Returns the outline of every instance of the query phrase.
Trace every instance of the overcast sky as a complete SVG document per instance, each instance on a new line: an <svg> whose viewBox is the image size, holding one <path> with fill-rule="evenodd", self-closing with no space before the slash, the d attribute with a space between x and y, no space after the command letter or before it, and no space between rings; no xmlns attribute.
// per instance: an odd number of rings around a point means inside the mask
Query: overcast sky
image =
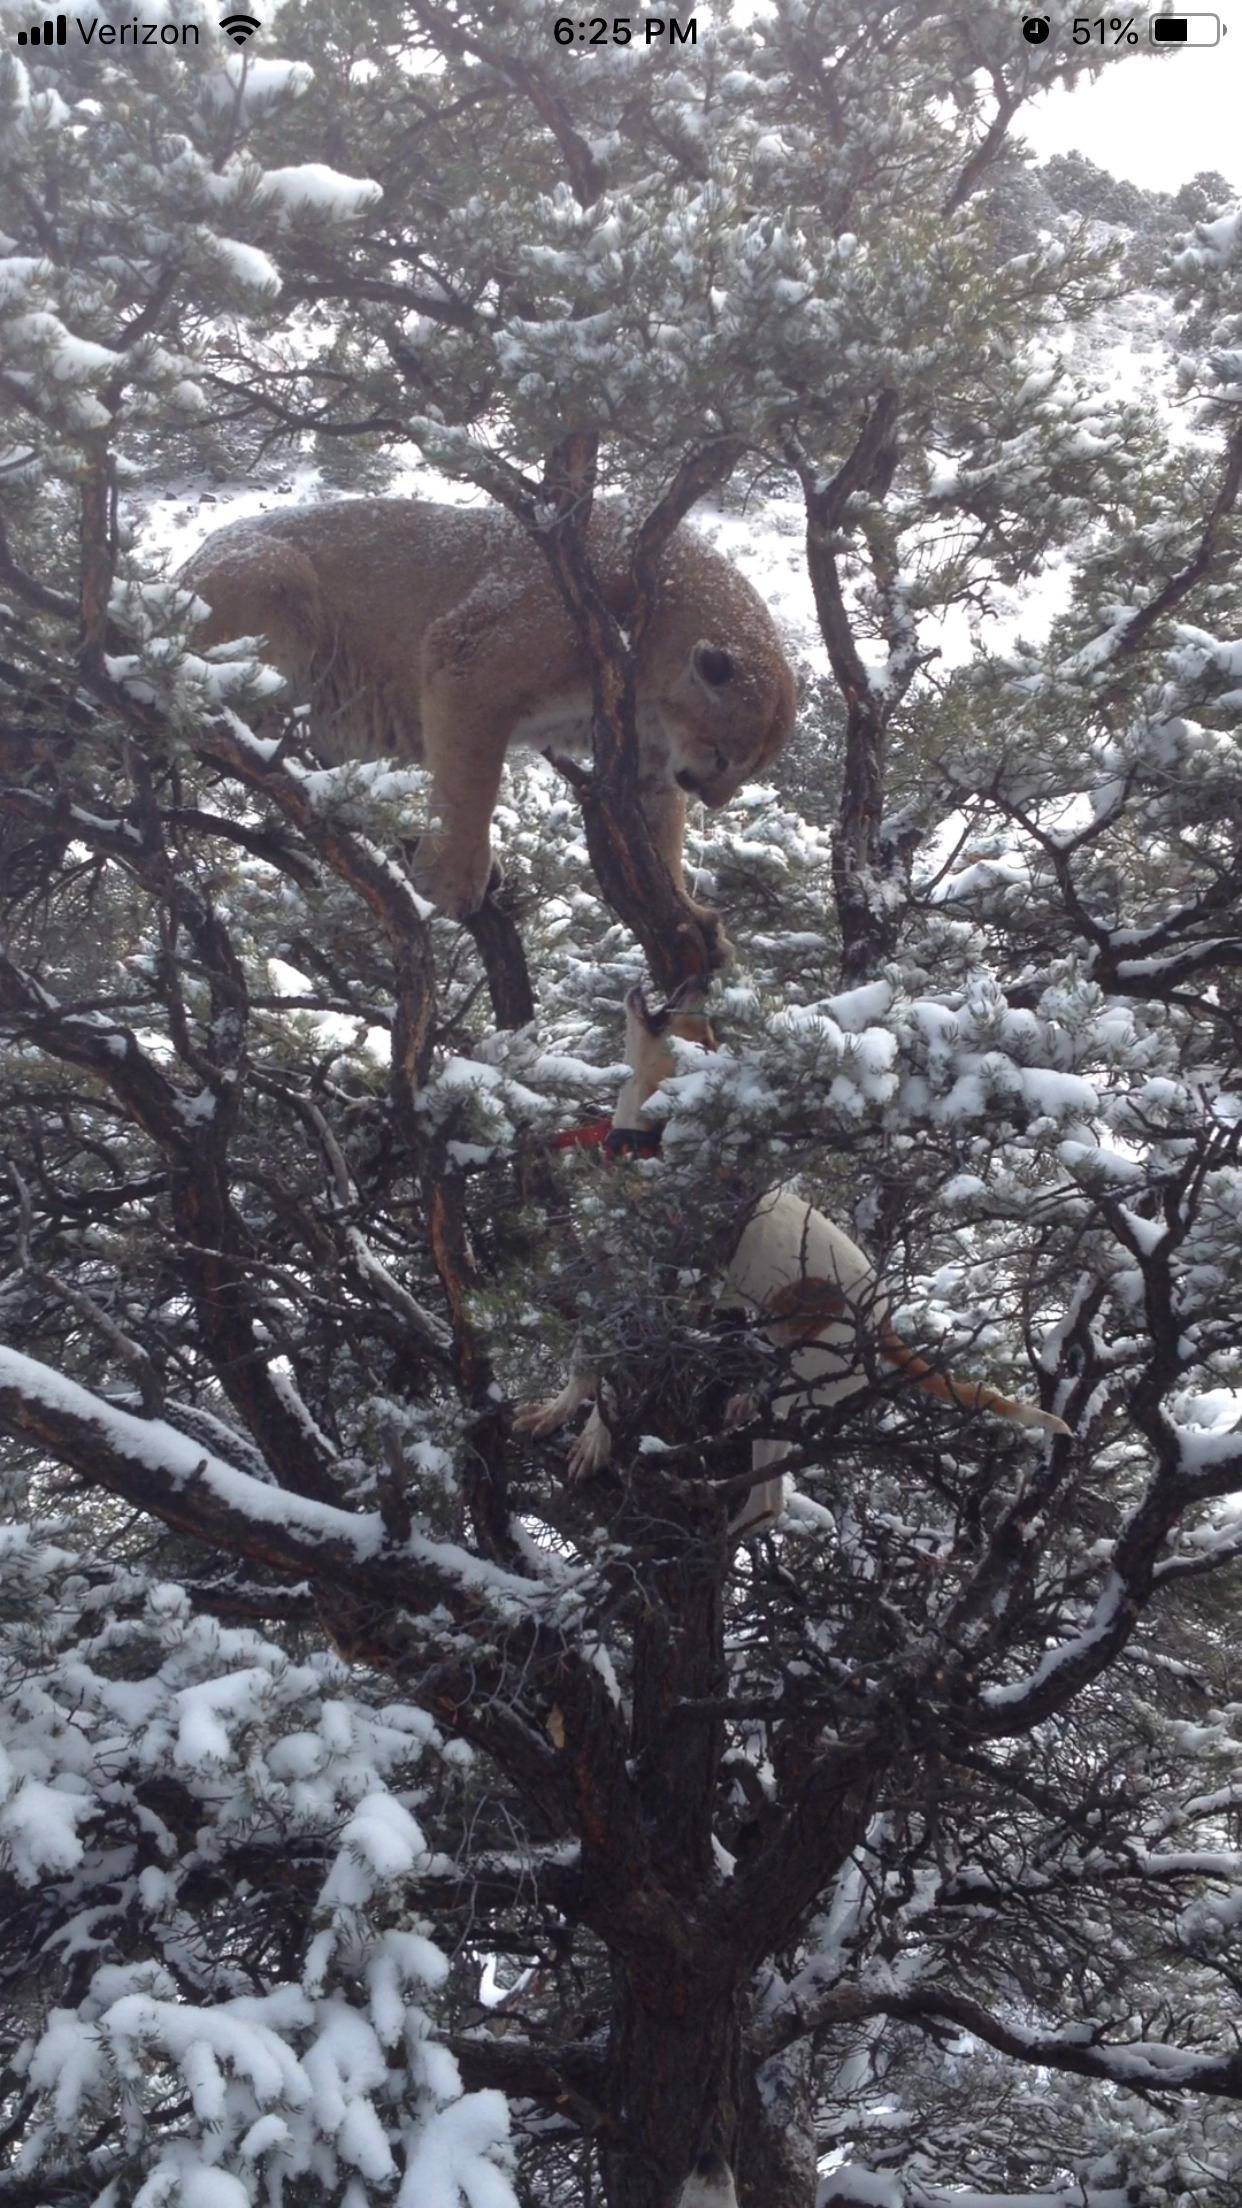
<svg viewBox="0 0 1242 2208"><path fill-rule="evenodd" d="M1242 193L1242 4L1218 16L1224 35L1213 48L1182 48L1148 60L1149 47L1110 65L1093 84L1072 92L1054 91L1037 107L1023 110L1020 130L1039 157L1078 149L1115 175L1147 188L1173 190L1201 170L1218 169ZM1148 16L1136 13L1132 19L1146 39ZM1068 17L1057 27L1068 30Z"/></svg>

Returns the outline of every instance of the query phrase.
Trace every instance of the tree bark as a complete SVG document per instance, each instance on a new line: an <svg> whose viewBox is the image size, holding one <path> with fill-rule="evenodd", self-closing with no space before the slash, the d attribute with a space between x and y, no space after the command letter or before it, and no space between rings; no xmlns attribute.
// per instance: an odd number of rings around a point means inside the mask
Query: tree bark
<svg viewBox="0 0 1242 2208"><path fill-rule="evenodd" d="M537 489L515 471L493 466L478 479L525 527L545 558L586 651L591 671L593 773L562 757L554 761L580 797L590 860L606 900L642 943L656 987L669 994L684 980L705 979L725 962L727 945L720 922L676 885L654 846L639 795L636 719L636 671L639 645L656 603L660 557L673 533L698 498L727 478L742 448L739 440L723 435L706 439L684 456L668 489L636 533L623 601L615 606L606 600L587 554L587 529L595 490L596 432L569 432L548 456L543 482Z"/></svg>
<svg viewBox="0 0 1242 2208"><path fill-rule="evenodd" d="M881 391L852 449L834 476L825 481L792 438L786 451L802 482L806 510L808 569L831 668L847 709L841 811L833 840L833 880L842 940L842 979L848 986L868 979L895 952L904 901L906 857L899 844L883 837L886 724L910 672L899 683L875 684L857 647L842 587L838 561L852 501L884 497L897 462L898 395L894 390Z"/></svg>
<svg viewBox="0 0 1242 2208"><path fill-rule="evenodd" d="M482 905L463 922L473 939L484 969L497 1028L517 1031L535 1018L535 1000L522 941L512 913L510 898L503 884L492 881Z"/></svg>
<svg viewBox="0 0 1242 2208"><path fill-rule="evenodd" d="M700 1955L697 1966L669 1974L655 1967L648 1976L630 1968L615 1971L609 2076L623 2083L623 2099L600 2138L600 2168L608 2208L675 2208L682 2186L704 2146L717 2143L730 2159L736 2142L743 2056L739 2004L726 1967L712 1970L707 1955Z"/></svg>
<svg viewBox="0 0 1242 2208"><path fill-rule="evenodd" d="M813 2208L817 2186L817 2163L814 2115L814 2063L810 2040L803 2040L766 2062L748 2070L742 2102L742 2118L736 2166L739 2208Z"/></svg>

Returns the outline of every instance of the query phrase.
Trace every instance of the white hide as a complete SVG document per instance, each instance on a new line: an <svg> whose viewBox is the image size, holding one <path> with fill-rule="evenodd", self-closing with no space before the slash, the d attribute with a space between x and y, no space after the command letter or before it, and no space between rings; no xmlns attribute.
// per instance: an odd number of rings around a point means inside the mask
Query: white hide
<svg viewBox="0 0 1242 2208"><path fill-rule="evenodd" d="M875 1270L857 1244L827 1216L787 1189L778 1188L762 1198L741 1236L726 1276L728 1288L761 1317L778 1295L805 1282L825 1282L839 1289L849 1306L839 1319L828 1319L818 1326L815 1339L794 1349L788 1356L790 1375L802 1384L776 1396L773 1409L780 1418L808 1405L829 1406L868 1386L868 1375L860 1353L860 1324L874 1330L885 1320L887 1305L875 1293ZM733 1528L743 1538L776 1523L785 1500L785 1479L780 1477L758 1483L745 1499ZM789 1443L766 1438L753 1444L752 1468L759 1473L775 1465L788 1453ZM789 1350L785 1330L780 1324L768 1329L770 1339Z"/></svg>
<svg viewBox="0 0 1242 2208"><path fill-rule="evenodd" d="M695 2169L687 2179L679 2195L678 2208L739 2208L732 2173L721 2155L713 2150L700 2156Z"/></svg>

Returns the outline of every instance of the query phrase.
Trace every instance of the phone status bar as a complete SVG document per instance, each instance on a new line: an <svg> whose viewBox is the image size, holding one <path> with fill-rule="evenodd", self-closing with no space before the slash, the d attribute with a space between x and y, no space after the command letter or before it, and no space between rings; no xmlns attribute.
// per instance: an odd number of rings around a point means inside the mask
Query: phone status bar
<svg viewBox="0 0 1242 2208"><path fill-rule="evenodd" d="M1192 46L1215 47L1225 35L1227 27L1217 14L1202 12L1179 14L1164 12L1145 17L1073 18L1071 37L1075 45L1136 46L1143 42L1160 47ZM1049 16L1037 15L1022 18L1022 36L1032 45L1044 44L1053 36L1053 24Z"/></svg>

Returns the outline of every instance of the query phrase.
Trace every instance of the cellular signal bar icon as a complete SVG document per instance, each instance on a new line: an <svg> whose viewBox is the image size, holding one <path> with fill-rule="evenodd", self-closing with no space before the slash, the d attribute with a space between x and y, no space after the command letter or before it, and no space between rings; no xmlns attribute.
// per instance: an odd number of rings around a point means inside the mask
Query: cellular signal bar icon
<svg viewBox="0 0 1242 2208"><path fill-rule="evenodd" d="M41 26L36 24L27 31L18 31L17 36L18 46L34 45L64 45L67 41L67 15L60 14L55 19L55 23L47 19Z"/></svg>

